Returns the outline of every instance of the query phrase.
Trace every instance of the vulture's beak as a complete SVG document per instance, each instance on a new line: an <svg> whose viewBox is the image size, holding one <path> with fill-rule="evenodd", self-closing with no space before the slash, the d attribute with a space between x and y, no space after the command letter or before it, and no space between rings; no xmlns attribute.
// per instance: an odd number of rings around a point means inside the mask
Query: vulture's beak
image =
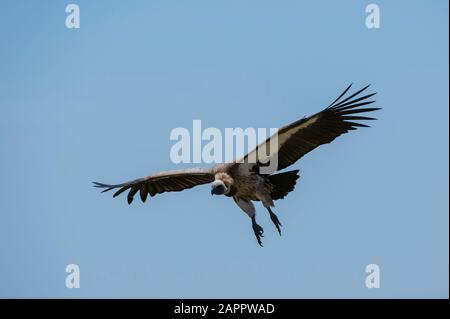
<svg viewBox="0 0 450 319"><path fill-rule="evenodd" d="M211 195L221 195L225 193L225 187L222 185L212 185L211 190Z"/></svg>

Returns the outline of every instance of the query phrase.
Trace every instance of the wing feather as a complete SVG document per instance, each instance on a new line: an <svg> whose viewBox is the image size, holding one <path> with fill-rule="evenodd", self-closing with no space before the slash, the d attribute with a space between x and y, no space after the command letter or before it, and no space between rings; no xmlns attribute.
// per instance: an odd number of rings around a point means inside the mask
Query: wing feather
<svg viewBox="0 0 450 319"><path fill-rule="evenodd" d="M192 168L193 169L176 170L158 173L142 178L116 185L111 185L95 182L93 187L104 188L103 192L104 192L114 189L119 189L112 195L115 197L128 190L127 200L129 204L131 204L138 190L142 201L145 202L148 194L152 197L158 194L166 192L179 191L203 184L209 183L214 181L214 175L210 169Z"/></svg>
<svg viewBox="0 0 450 319"><path fill-rule="evenodd" d="M320 112L306 118L301 119L279 129L278 132L259 145L242 159L236 163L251 171L263 166L276 156L278 164L275 170L281 170L293 164L306 154L321 145L329 143L339 136L359 127L368 127L368 125L354 121L362 121L377 120L372 117L361 116L358 114L371 112L381 109L377 107L363 107L376 102L368 99L374 96L376 93L358 96L370 86L368 85L347 97L343 98L352 86L350 85L326 108ZM267 155L260 155L260 149L265 150L264 154L269 150ZM270 144L275 144L275 149L270 149Z"/></svg>

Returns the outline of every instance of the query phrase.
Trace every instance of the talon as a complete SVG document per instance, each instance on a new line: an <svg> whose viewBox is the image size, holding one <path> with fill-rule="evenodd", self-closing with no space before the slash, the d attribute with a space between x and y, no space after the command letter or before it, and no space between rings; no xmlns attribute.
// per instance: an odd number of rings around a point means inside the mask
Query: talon
<svg viewBox="0 0 450 319"><path fill-rule="evenodd" d="M280 226L282 226L280 221L279 220L276 214L272 212L272 211L269 206L268 208L267 208L270 214L270 217L272 221L276 227L281 237L281 231Z"/></svg>
<svg viewBox="0 0 450 319"><path fill-rule="evenodd" d="M264 231L262 227L256 223L255 217L253 217L252 220L252 227L257 240L259 245L262 247L263 247L261 240L261 237L265 237L263 235Z"/></svg>
<svg viewBox="0 0 450 319"><path fill-rule="evenodd" d="M282 226L279 220L278 221L278 217L275 214L271 213L270 216L272 221L276 227L280 235L281 235L281 231L280 226Z"/></svg>

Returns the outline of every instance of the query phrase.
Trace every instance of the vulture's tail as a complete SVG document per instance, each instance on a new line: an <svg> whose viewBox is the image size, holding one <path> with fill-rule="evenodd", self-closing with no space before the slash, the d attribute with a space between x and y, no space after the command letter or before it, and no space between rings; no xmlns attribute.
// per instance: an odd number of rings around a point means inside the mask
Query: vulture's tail
<svg viewBox="0 0 450 319"><path fill-rule="evenodd" d="M299 177L298 170L294 170L286 172L272 175L268 176L268 180L272 185L273 189L271 193L271 196L273 200L283 199L286 195L294 189L296 182Z"/></svg>

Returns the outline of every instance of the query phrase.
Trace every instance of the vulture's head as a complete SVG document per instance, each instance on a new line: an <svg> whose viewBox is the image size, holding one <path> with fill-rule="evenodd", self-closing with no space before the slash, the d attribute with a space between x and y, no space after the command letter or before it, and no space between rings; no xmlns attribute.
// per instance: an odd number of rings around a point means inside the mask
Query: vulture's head
<svg viewBox="0 0 450 319"><path fill-rule="evenodd" d="M230 190L233 183L233 180L228 174L224 173L219 173L215 175L215 180L211 185L211 194L214 195L220 195L227 194Z"/></svg>

